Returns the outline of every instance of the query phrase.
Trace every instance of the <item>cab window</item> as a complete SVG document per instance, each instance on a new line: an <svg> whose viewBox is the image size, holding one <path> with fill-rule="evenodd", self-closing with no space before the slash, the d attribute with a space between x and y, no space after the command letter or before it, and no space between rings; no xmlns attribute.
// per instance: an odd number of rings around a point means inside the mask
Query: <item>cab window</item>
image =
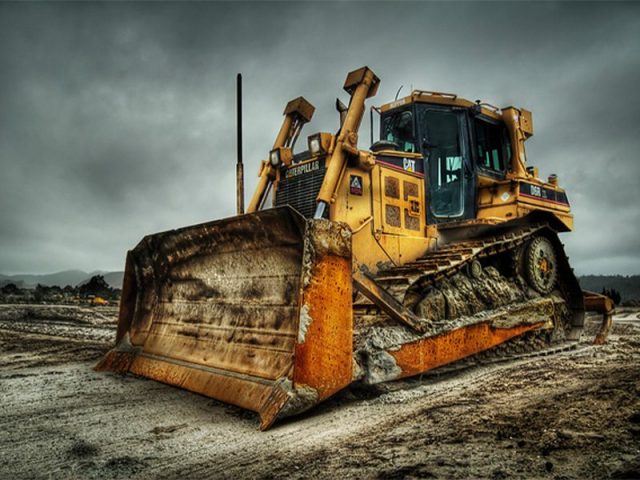
<svg viewBox="0 0 640 480"><path fill-rule="evenodd" d="M416 152L413 123L413 115L411 111L405 110L388 115L383 119L382 134L382 140L388 141L397 144L400 151L407 152Z"/></svg>
<svg viewBox="0 0 640 480"><path fill-rule="evenodd" d="M511 151L506 130L504 126L500 124L494 124L476 117L473 119L476 144L476 151L478 166L483 169L497 173L503 173L505 170L505 165L509 163Z"/></svg>
<svg viewBox="0 0 640 480"><path fill-rule="evenodd" d="M429 179L430 185L430 210L435 217L444 217L448 218L460 216L464 211L464 162L460 130L461 120L460 113L456 112L427 109L421 112L421 126L426 135L425 145L428 149Z"/></svg>

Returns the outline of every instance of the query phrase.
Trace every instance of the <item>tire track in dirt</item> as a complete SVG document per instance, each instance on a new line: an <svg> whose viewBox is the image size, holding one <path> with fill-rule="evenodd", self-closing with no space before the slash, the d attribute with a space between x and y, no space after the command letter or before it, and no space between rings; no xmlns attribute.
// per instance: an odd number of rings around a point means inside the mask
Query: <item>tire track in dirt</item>
<svg viewBox="0 0 640 480"><path fill-rule="evenodd" d="M518 476L519 452L489 433L485 424L493 422L506 432L518 416L535 409L548 398L572 398L584 392L585 381L608 370L614 362L638 363L638 332L632 324L615 329L610 345L503 364L488 365L419 380L407 380L372 390L349 389L304 415L278 423L271 431L259 432L257 415L181 390L141 378L93 372L93 363L69 361L82 353L82 341L70 342L73 356L66 357L66 364L6 370L0 367L3 400L0 404L0 478L217 478L297 478L374 477L382 472L391 479L412 473L425 476L435 472L447 476L457 467L463 470L473 464L486 468L498 457L513 465L510 476ZM441 444L442 450L433 465L433 449ZM571 372L580 372L586 379L571 379ZM451 443L449 437L467 438L463 443ZM484 445L495 445L496 453L487 452ZM492 469L475 471L492 477ZM590 393L595 402L599 396L596 389ZM31 337L20 333L14 340Z"/></svg>
<svg viewBox="0 0 640 480"><path fill-rule="evenodd" d="M13 412L11 416L1 415L5 420L0 423L3 432L20 432L20 436L0 434L0 448L28 452L21 465L29 465L24 477L32 476L43 470L63 473L69 469L69 457L33 450L43 440L42 435L63 451L69 451L78 438L95 447L97 452L90 463L78 462L88 469L82 475L92 476L92 468L98 468L98 476L110 477L110 470L98 467L123 456L122 451L137 452L125 465L136 465L146 477L172 478L178 474L217 477L243 475L251 465L261 468L260 459L279 464L278 457L290 458L309 454L320 447L359 436L364 431L375 431L375 426L395 415L384 402L375 403L366 400L340 399L301 418L288 421L265 433L257 432L257 417L244 416L211 400L143 379L91 372L89 364L65 366L53 379L46 372L32 377L13 379L13 394L6 397L2 409ZM171 419L170 424L184 424L188 426L168 434L150 434L155 428L166 427L166 419ZM436 384L425 393L424 401L448 388L454 395L456 390L447 385ZM48 431L33 427L47 423L53 424ZM41 392L33 398L25 398L25 392ZM130 460L153 458L153 463ZM78 433L96 431L96 425L101 435ZM157 446L163 446L162 455L157 455ZM55 406L43 409L52 399Z"/></svg>
<svg viewBox="0 0 640 480"><path fill-rule="evenodd" d="M386 431L392 426L412 420L420 410L433 406L437 408L450 402L459 404L462 391L479 388L483 384L493 382L506 371L521 368L523 364L539 362L540 358L507 365L490 365L437 380L430 379L428 384L406 381L404 390L397 390L367 401L339 401L333 405L328 405L323 412L314 411L303 418L291 420L294 430L289 430L289 423L262 434L265 442L271 446L266 457L254 449L244 450L245 444L231 440L229 451L236 452L233 464L213 462L209 459L176 471L169 470L160 478L170 478L178 474L192 476L220 477L247 474L247 468L268 460L274 471L287 471L292 457L305 458L316 458L319 450L334 450L364 436L375 437ZM195 458L206 447L196 450ZM331 427L337 422L340 426L336 429ZM295 445L295 452L291 451L291 444ZM162 468L170 468L170 462Z"/></svg>
<svg viewBox="0 0 640 480"><path fill-rule="evenodd" d="M313 443L311 447L297 445L295 457L285 448L274 446L270 450L268 471L287 471L292 478L302 478L311 474L317 475L315 459L325 460L322 454L332 452L342 462L350 457L351 444L365 438L377 439L395 427L410 424L426 412L430 414L454 405L458 407L463 406L472 410L478 407L478 402L469 394L490 388L503 395L495 399L501 408L508 408L512 402L518 402L524 410L534 406L541 398L574 394L584 387L569 375L548 374L552 366L572 372L593 366L593 357L599 356L598 347L583 347L578 350L569 351L550 357L529 358L506 364L490 365L478 368L440 380L433 384L415 386L385 394L371 401L359 404L365 413L366 421L359 425L350 409L357 405L340 406L340 413L345 413L354 424L353 428L343 429L339 435L332 435L327 442L313 437L313 430L306 429L305 433ZM237 464L232 466L225 464L219 468L206 460L185 470L170 471L166 477L181 473L214 477L246 473L246 468L265 459L254 454L239 456ZM501 381L506 377L516 377L517 381L511 380L510 384L518 389L514 392L505 391ZM288 439L283 437L270 437L269 441L276 444L288 445ZM290 468L294 457L298 459L298 471ZM327 428L326 419L318 417L325 432ZM530 387L535 387L534 394L528 399ZM303 468L305 464L315 465L313 470ZM333 473L339 470L339 465L334 465ZM261 470L248 470L257 474ZM387 408L394 405L398 408ZM557 384L561 378L563 383Z"/></svg>

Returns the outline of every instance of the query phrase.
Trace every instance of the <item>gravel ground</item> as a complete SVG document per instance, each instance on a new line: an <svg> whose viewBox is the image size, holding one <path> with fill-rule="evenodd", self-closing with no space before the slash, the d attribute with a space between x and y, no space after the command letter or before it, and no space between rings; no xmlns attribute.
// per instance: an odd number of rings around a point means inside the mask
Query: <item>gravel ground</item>
<svg viewBox="0 0 640 480"><path fill-rule="evenodd" d="M117 320L117 307L80 307L68 305L0 305L0 371L5 373L9 370L19 370L29 367L97 359L106 352L113 342Z"/></svg>
<svg viewBox="0 0 640 480"><path fill-rule="evenodd" d="M116 309L45 306L0 306L0 478L497 478L640 478L640 319L637 309L619 313L608 344L599 348L584 342L578 349L554 355L483 366L365 389L354 386L303 416L280 423L267 432L258 432L256 415L185 391L140 378L93 372L92 365L111 345L115 332ZM596 323L590 323L588 333L595 333Z"/></svg>

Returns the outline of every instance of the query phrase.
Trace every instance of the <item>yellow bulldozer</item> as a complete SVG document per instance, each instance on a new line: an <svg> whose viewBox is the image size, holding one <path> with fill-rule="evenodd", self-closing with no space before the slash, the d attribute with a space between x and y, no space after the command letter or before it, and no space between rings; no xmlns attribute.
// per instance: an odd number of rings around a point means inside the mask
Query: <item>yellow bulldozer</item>
<svg viewBox="0 0 640 480"><path fill-rule="evenodd" d="M557 234L573 230L573 218L567 196L554 174L544 181L526 161L525 142L533 133L532 113L524 109L468 101L453 94L416 90L408 96L369 110L379 114L380 138L366 150L358 149L358 131L366 112L365 101L377 93L379 79L367 66L348 73L343 89L351 96L348 107L338 102L340 125L338 132L309 135L305 151L293 153L303 125L311 120L315 108L301 96L287 103L281 128L267 159L260 163L258 184L245 213L240 128L239 141L237 216L147 236L127 256L115 347L100 362L96 369L134 373L258 412L264 430L278 418L305 411L356 381L371 384L413 376L513 341L536 348L579 340L583 326L585 307L605 314L597 342L603 342L611 322L612 303L605 297L581 292Z"/></svg>

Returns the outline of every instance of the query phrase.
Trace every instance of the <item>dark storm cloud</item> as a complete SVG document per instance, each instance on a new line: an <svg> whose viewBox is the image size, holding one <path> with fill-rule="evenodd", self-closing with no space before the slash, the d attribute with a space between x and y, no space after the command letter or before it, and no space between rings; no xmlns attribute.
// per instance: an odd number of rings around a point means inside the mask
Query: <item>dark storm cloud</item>
<svg viewBox="0 0 640 480"><path fill-rule="evenodd" d="M366 63L383 79L376 103L392 99L401 84L406 94L412 87L456 92L470 99L480 98L499 105L515 104L534 111L535 135L527 144L530 163L538 165L543 176L556 172L569 193L576 216L576 233L563 237L578 273L640 273L638 187L640 134L637 116L640 98L636 84L640 74L640 11L637 4L519 3L242 3L53 3L0 3L0 272L41 272L67 268L122 269L125 251L147 233L234 214L234 73L242 71L245 81L245 150L248 192L253 189L259 159L265 156L279 127L283 107L290 98L303 94L318 108L313 123L305 132L334 130L338 119L331 105L340 92L346 72ZM367 145L368 123L363 124L360 146Z"/></svg>

